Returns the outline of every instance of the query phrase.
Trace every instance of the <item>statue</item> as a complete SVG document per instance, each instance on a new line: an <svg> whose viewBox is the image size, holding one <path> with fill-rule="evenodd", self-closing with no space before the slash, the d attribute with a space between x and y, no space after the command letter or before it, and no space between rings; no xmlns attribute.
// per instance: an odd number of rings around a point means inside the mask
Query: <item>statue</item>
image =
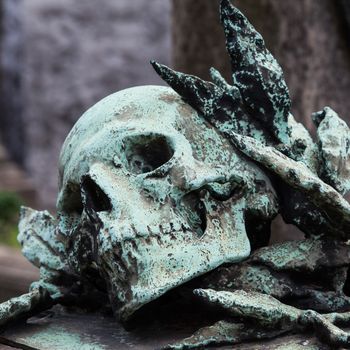
<svg viewBox="0 0 350 350"><path fill-rule="evenodd" d="M88 110L78 121L68 136L61 150L57 217L24 207L21 212L19 241L24 255L40 269L41 279L33 284L29 293L0 305L0 328L57 304L78 306L93 302L96 307L110 306L124 325L138 309L189 281L194 281L194 294L207 303L224 310L226 319L198 331L193 336L175 344L169 344L168 349L181 349L275 337L286 332L310 329L329 346L350 348L350 335L337 326L350 324L350 304L348 278L350 259L350 205L343 196L350 190L350 132L348 127L329 106L312 116L317 129L317 142L313 141L309 133L290 113L290 98L281 68L266 47L261 36L229 0L221 0L221 15L233 72L233 84L227 83L216 70L211 69L212 83L178 72L152 61L153 68L171 87L149 86L132 88L110 95ZM280 213L286 222L297 226L305 233L305 239L269 246L271 220Z"/></svg>

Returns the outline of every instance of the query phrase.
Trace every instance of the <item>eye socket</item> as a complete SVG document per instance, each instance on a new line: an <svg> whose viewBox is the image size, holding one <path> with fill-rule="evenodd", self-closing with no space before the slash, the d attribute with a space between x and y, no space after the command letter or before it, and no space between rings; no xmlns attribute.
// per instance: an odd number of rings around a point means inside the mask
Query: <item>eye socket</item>
<svg viewBox="0 0 350 350"><path fill-rule="evenodd" d="M164 136L156 134L151 134L147 135L138 135L124 139L125 153L128 167L131 172L135 174L141 174L150 172L158 168L169 161L172 157L174 153L173 149L170 146L168 140Z"/></svg>
<svg viewBox="0 0 350 350"><path fill-rule="evenodd" d="M90 176L87 175L82 178L81 187L84 199L84 203L86 207L90 208L97 212L112 210L112 206L109 198Z"/></svg>

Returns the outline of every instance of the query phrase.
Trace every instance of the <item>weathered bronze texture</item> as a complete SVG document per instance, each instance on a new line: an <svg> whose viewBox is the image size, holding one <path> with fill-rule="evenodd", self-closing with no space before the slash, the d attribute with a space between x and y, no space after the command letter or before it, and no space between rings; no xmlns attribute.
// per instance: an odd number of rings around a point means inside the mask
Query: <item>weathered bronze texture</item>
<svg viewBox="0 0 350 350"><path fill-rule="evenodd" d="M211 69L212 83L174 70L152 61L156 71L172 88L149 86L132 88L110 95L88 110L75 125L63 145L60 160L60 187L57 204L58 218L27 208L22 208L19 239L26 257L41 269L41 279L33 285L30 293L0 305L0 326L54 304L82 306L92 305L97 309L110 306L125 325L139 309L176 288L190 289L199 300L223 311L225 319L202 329L189 338L166 347L173 350L267 338L294 331L313 330L318 337L331 346L350 348L350 334L337 327L350 324L350 306L348 272L350 260L349 238L350 220L350 205L344 197L350 189L350 130L329 106L312 116L317 129L317 141L313 140L304 126L296 122L290 111L291 103L281 67L267 49L261 36L229 0L221 0L221 17L233 71L233 83L226 82L216 70ZM306 239L268 246L271 222L277 214L304 232Z"/></svg>

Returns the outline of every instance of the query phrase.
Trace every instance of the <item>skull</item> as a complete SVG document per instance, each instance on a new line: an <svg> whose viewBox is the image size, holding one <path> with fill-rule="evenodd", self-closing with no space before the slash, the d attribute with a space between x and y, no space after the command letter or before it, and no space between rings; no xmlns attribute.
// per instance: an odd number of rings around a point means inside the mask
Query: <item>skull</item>
<svg viewBox="0 0 350 350"><path fill-rule="evenodd" d="M78 121L66 139L60 157L60 189L57 203L59 218L59 228L63 235L71 237L71 245L80 245L80 253L74 252L70 263L77 271L86 259L90 270L95 270L105 282L111 303L121 320L127 320L137 309L174 288L225 263L239 262L250 254L250 244L245 227L245 213L248 197L243 185L248 179L268 183L267 178L256 166L245 161L219 133L206 122L169 87L145 86L124 90L107 97L88 110ZM275 205L261 199L255 209L263 211L265 217L272 217L276 211ZM77 230L92 244L81 244L84 239L76 239ZM86 230L86 221L90 226Z"/></svg>

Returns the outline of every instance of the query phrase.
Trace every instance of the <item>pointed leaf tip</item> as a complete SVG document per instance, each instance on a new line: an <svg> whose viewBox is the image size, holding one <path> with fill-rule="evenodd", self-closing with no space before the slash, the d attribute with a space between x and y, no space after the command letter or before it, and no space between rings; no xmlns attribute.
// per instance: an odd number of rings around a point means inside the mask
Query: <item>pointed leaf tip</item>
<svg viewBox="0 0 350 350"><path fill-rule="evenodd" d="M161 71L164 66L165 68L165 66L161 64L154 60L151 60L150 63L156 72L157 74L161 76Z"/></svg>
<svg viewBox="0 0 350 350"><path fill-rule="evenodd" d="M230 0L222 0L220 8L220 19L224 27L225 31L227 30L231 27L235 27L236 31L239 28L249 28L251 25L248 20L243 14L240 10L233 5Z"/></svg>
<svg viewBox="0 0 350 350"><path fill-rule="evenodd" d="M289 131L287 123L291 104L288 89L284 79L282 70L278 63L266 47L261 34L256 31L254 27L244 15L227 0L222 0L221 15L221 21L224 28L226 39L226 47L231 59L234 85L239 89L243 100L248 112L253 118L261 120L273 133L276 138L282 143L289 144Z"/></svg>
<svg viewBox="0 0 350 350"><path fill-rule="evenodd" d="M220 5L220 11L221 13L224 9L228 9L233 8L233 6L230 0L221 0Z"/></svg>
<svg viewBox="0 0 350 350"><path fill-rule="evenodd" d="M159 65L160 64L156 61L152 59L151 61L150 59L150 63L155 70L156 70Z"/></svg>
<svg viewBox="0 0 350 350"><path fill-rule="evenodd" d="M176 91L176 90L174 87L172 82L176 77L176 76L181 73L178 73L174 71L170 68L165 65L159 63L155 61L151 61L151 64L158 75Z"/></svg>
<svg viewBox="0 0 350 350"><path fill-rule="evenodd" d="M154 62L152 65L160 77L181 96L183 100L195 109L206 116L213 116L218 100L222 97L223 91L222 89L212 83L204 81L196 76L191 75L175 71L164 65Z"/></svg>
<svg viewBox="0 0 350 350"><path fill-rule="evenodd" d="M198 288L200 289L195 289L193 292L195 296L200 297L202 299L207 300L211 300L213 297L215 300L216 295L216 292L210 289L206 289Z"/></svg>
<svg viewBox="0 0 350 350"><path fill-rule="evenodd" d="M200 289L197 289L193 290L193 294L200 297L205 296L205 294L204 289L198 288Z"/></svg>

